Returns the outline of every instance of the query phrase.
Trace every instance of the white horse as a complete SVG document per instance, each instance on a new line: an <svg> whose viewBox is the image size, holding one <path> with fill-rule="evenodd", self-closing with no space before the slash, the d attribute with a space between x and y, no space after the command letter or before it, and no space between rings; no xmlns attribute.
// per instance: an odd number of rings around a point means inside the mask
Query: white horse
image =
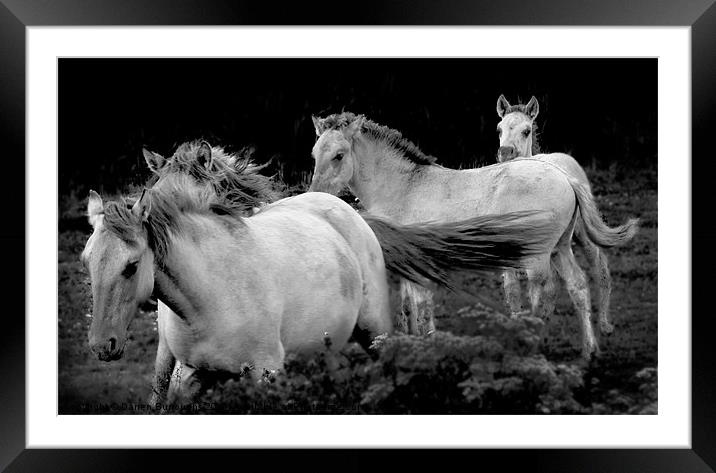
<svg viewBox="0 0 716 473"><path fill-rule="evenodd" d="M246 365L254 367L253 376L281 368L285 352L309 352L324 349L326 335L331 339L331 347L340 350L355 331L357 340L367 348L376 335L393 332L386 268L412 280L430 279L442 283L449 282L447 272L454 268L491 268L517 266L526 256L543 250L541 241L549 222L527 213L479 218L456 224L434 224L400 227L377 218L363 217L337 197L322 193L303 194L270 204L251 217L241 217L247 204L226 199L233 191L201 179L188 169L164 174L131 206L116 202L103 203L99 195L91 191L87 210L93 230L81 257L90 274L93 300L93 316L89 334L90 347L101 360L111 361L122 356L129 326L139 306L154 290L159 299L159 343L156 361L153 403L178 394L192 396L201 384L197 373L218 372L240 373ZM206 158L205 169L213 169L209 144L199 144L191 152Z"/></svg>
<svg viewBox="0 0 716 473"><path fill-rule="evenodd" d="M403 224L428 221L455 221L477 215L498 214L515 211L534 210L548 213L552 218L551 232L545 239L545 252L526 261L532 313L546 318L553 310L555 293L550 261L565 281L580 318L583 337L582 355L589 359L597 347L590 320L590 303L585 276L575 260L570 244L577 214L581 212L589 239L601 246L613 246L630 240L636 231L638 220L632 219L620 227L610 228L603 222L587 189L555 166L537 159L522 159L478 169L462 170L449 169L435 164L435 158L424 154L398 132L348 112L314 120L318 138L312 150L316 165L310 190L336 193L348 186L369 212ZM413 293L430 302L428 291L413 286Z"/></svg>
<svg viewBox="0 0 716 473"><path fill-rule="evenodd" d="M534 95L527 104L511 105L502 94L497 101L497 113L501 120L497 126L499 138L498 161L503 162L522 157L532 157L535 152L535 157L557 166L582 185L592 196L590 184L583 169L573 157L562 153L539 154L536 137L536 118L539 112L539 103ZM613 327L609 320L609 311L611 288L611 280L607 257L602 248L594 243L587 235L582 218L578 215L574 233L575 240L582 249L587 259L595 285L599 325L601 333L612 333ZM516 270L506 270L503 274L504 288L507 301L513 313L522 310L519 279Z"/></svg>

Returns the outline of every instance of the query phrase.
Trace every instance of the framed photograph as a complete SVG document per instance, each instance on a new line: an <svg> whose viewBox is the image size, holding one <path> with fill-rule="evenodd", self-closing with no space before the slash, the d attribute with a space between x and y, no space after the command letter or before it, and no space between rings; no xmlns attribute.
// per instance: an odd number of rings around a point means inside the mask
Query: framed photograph
<svg viewBox="0 0 716 473"><path fill-rule="evenodd" d="M292 4L282 9L239 2L55 2L4 2L0 5L2 109L9 204L24 195L24 206L11 205L3 238L22 271L6 278L7 300L20 300L25 318L9 316L1 336L6 379L2 389L0 466L11 471L85 471L102 462L119 471L142 468L148 458L189 469L206 463L208 454L263 461L260 449L286 449L280 461L348 461L368 469L395 448L423 467L436 467L459 456L520 471L538 461L553 471L712 471L716 468L714 354L708 339L715 324L695 302L708 293L709 278L692 269L712 263L711 252L692 252L710 243L708 150L714 107L716 8L710 2L655 2L637 5L549 2L538 9L521 1L489 2L369 2L353 9Z"/></svg>

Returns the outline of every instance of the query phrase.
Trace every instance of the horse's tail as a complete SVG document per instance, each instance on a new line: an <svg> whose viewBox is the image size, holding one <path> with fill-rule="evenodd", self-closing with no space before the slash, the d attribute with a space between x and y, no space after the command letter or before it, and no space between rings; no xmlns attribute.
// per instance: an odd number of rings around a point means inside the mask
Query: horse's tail
<svg viewBox="0 0 716 473"><path fill-rule="evenodd" d="M601 216L597 208L593 197L587 188L574 179L568 176L569 181L575 193L581 216L585 224L584 226L589 237L594 243L602 247L611 247L623 245L627 243L634 237L638 230L639 226L639 218L630 218L622 225L613 228L606 225Z"/></svg>
<svg viewBox="0 0 716 473"><path fill-rule="evenodd" d="M391 223L379 217L363 214L364 218L375 234L382 248L387 269L408 280L422 285L427 279L454 290L449 273L453 271L492 271L500 269L525 267L525 258L547 251L544 241L550 233L552 222L547 213L535 211L523 211L506 214L481 216L458 222L446 223L427 222L418 224L402 225Z"/></svg>

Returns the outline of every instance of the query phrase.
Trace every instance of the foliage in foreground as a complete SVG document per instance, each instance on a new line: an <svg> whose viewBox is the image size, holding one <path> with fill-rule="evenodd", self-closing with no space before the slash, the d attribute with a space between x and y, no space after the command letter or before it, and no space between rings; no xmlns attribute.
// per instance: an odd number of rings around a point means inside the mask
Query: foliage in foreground
<svg viewBox="0 0 716 473"><path fill-rule="evenodd" d="M574 397L575 390L582 386L582 370L576 366L551 362L537 352L542 322L533 318L511 319L498 315L490 315L482 324L481 336L468 337L439 332L424 337L401 335L379 337L373 345L378 356L373 360L357 350L340 353L329 351L311 357L288 356L283 371L263 377L258 383L249 376L244 376L218 384L204 394L200 404L206 413L397 413L445 414L452 413L503 413L508 414L553 413L579 413L585 410Z"/></svg>

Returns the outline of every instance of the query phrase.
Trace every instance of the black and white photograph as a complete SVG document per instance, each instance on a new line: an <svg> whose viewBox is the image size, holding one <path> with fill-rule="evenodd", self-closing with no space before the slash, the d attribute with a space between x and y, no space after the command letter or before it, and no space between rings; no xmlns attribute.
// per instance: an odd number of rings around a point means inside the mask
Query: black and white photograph
<svg viewBox="0 0 716 473"><path fill-rule="evenodd" d="M715 0L618 2L505 0L387 1L352 4L260 3L237 0L53 0L0 0L0 116L5 176L2 239L6 263L0 399L0 471L137 471L163 469L192 472L210 465L247 465L372 470L397 458L403 467L434 469L462 463L503 471L614 472L714 472L714 320L707 305L714 257L711 206L716 14Z"/></svg>
<svg viewBox="0 0 716 473"><path fill-rule="evenodd" d="M58 146L58 414L238 414L383 414L658 415L658 99L658 58L67 58L57 59Z"/></svg>

